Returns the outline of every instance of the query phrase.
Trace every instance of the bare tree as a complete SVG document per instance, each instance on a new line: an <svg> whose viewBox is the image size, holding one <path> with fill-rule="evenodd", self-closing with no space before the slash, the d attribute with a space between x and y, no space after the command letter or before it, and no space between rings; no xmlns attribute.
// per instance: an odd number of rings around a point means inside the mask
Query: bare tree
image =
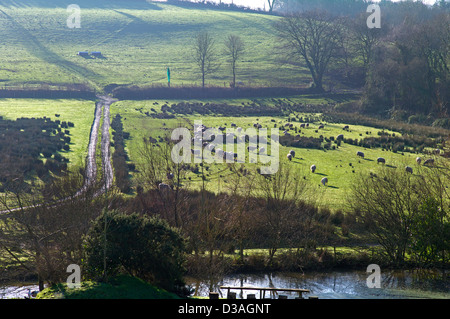
<svg viewBox="0 0 450 319"><path fill-rule="evenodd" d="M312 76L314 87L318 92L323 91L323 78L330 62L340 47L342 40L342 26L341 21L324 11L306 11L308 12L296 13L282 18L279 22L275 24L275 28L281 41L281 45L280 50L286 52L288 61L294 64L304 61Z"/></svg>
<svg viewBox="0 0 450 319"><path fill-rule="evenodd" d="M60 282L67 278L66 268L71 264L81 264L83 256L83 237L87 232L90 226L90 222L96 217L100 210L101 201L94 202L92 192L77 192L82 186L83 180L82 175L74 174L59 178L38 192L42 192L40 196L32 196L20 189L8 190L0 199L0 246L0 250L5 252L28 271L37 273L40 291L42 290L45 282L52 284Z"/></svg>
<svg viewBox="0 0 450 319"><path fill-rule="evenodd" d="M202 76L202 87L206 86L205 85L205 77L209 74L213 73L217 70L218 66L216 59L216 55L214 47L215 46L214 41L211 35L207 32L200 32L197 36L194 45L194 59L199 69Z"/></svg>
<svg viewBox="0 0 450 319"><path fill-rule="evenodd" d="M235 35L229 35L227 39L226 39L224 43L225 45L225 54L227 54L229 59L230 64L233 77L232 84L231 82L231 87L235 87L236 81L236 65L239 59L244 51L244 44L239 36Z"/></svg>
<svg viewBox="0 0 450 319"><path fill-rule="evenodd" d="M269 12L272 12L275 4L276 2L276 0L267 0L269 7Z"/></svg>
<svg viewBox="0 0 450 319"><path fill-rule="evenodd" d="M445 256L441 243L449 240L447 216L449 193L444 185L448 184L448 176L446 164L442 162L443 168L418 168L417 174L408 174L402 169L386 168L374 174L363 176L355 181L350 199L351 205L358 218L368 231L371 236L383 247L385 253L391 261L401 264L406 260L406 254L410 248L417 252L417 248L413 245L419 239L417 233L422 240L421 247L425 246L427 249L433 244L438 252L442 252L441 256ZM437 213L432 223L437 227L431 227L432 231L423 231L429 228L430 224L424 225L431 221L431 214L434 209ZM435 236L439 236L439 240L430 240L426 246L422 244ZM447 228L447 233L443 230Z"/></svg>
<svg viewBox="0 0 450 319"><path fill-rule="evenodd" d="M347 22L348 27L351 34L350 38L352 39L354 50L362 59L364 71L367 72L369 64L370 64L375 46L380 42L382 36L386 31L387 27L382 28L367 28L366 15L360 15L352 19Z"/></svg>
<svg viewBox="0 0 450 319"><path fill-rule="evenodd" d="M167 216L165 216L168 221L173 221L174 227L180 227L182 222L178 207L182 199L181 194L182 190L186 185L185 177L189 167L184 163L175 163L172 159L171 152L175 142L171 140L169 136L165 136L163 143L158 143L151 139L144 138L142 143L138 151L139 155L139 159L137 166L139 173L136 177L139 188L143 188L157 192L158 195L164 207L163 208ZM170 189L158 187L161 184L169 185Z"/></svg>
<svg viewBox="0 0 450 319"><path fill-rule="evenodd" d="M279 169L275 174L269 175L256 175L259 177L256 181L256 185L260 185L255 190L265 201L265 207L260 209L259 222L261 226L260 230L267 243L269 251L269 265L273 260L274 256L284 239L297 232L300 220L298 216L294 217L292 215L298 212L297 205L305 196L307 188L307 183L301 176L301 171L294 169L288 164L280 162Z"/></svg>

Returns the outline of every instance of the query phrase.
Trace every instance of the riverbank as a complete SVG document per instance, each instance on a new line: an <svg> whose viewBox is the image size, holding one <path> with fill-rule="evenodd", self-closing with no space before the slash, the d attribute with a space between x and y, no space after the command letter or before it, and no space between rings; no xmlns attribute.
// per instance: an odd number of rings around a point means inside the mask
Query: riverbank
<svg viewBox="0 0 450 319"><path fill-rule="evenodd" d="M376 264L384 269L397 270L420 269L433 269L446 270L450 269L450 262L423 265L407 260L401 264L397 264L390 261L383 254L381 248L377 246L354 246L352 247L323 247L309 250L301 249L280 249L271 260L267 250L261 249L251 249L245 251L243 257L239 253L230 254L216 255L211 258L208 254L198 255L189 255L187 258L187 273L191 276L200 276L205 275L209 276L211 273L224 274L249 273L286 272L321 271L332 271L339 270L343 271L356 270L366 270L367 266L371 264Z"/></svg>

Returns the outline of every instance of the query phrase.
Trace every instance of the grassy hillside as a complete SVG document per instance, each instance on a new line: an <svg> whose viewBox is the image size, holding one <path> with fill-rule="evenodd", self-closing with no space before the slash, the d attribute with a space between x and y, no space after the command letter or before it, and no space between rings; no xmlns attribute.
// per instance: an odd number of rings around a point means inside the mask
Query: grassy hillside
<svg viewBox="0 0 450 319"><path fill-rule="evenodd" d="M83 0L75 2L81 7L81 28L69 29L66 22L71 12L67 12L67 7L73 1L45 0L18 1L0 0L0 28L2 32L2 42L0 46L0 84L7 85L46 83L60 84L83 83L99 89L111 83L144 85L167 84L166 69L171 67L171 85L201 85L200 77L192 60L191 50L194 37L200 31L209 31L215 39L220 69L207 80L208 85L228 85L231 76L228 64L222 53L224 40L230 34L239 34L246 47L246 52L238 66L237 81L255 85L269 85L305 84L309 82L304 73L286 66L280 66L276 52L272 24L278 17L263 14L186 8L155 2L117 0L113 1ZM102 51L103 58L84 58L76 55L78 51Z"/></svg>

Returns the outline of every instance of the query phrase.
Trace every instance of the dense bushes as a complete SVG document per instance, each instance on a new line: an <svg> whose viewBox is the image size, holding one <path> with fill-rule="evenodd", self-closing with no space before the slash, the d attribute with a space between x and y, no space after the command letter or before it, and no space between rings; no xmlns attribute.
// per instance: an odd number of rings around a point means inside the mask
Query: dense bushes
<svg viewBox="0 0 450 319"><path fill-rule="evenodd" d="M6 120L0 118L0 134L1 138L0 149L0 162L2 165L0 172L0 181L3 189L9 185L14 180L24 181L37 175L40 179L47 179L51 178L50 171L54 174L58 174L66 170L68 160L58 152L70 150L70 130L63 130L59 121L55 121L45 118L20 118L14 121Z"/></svg>
<svg viewBox="0 0 450 319"><path fill-rule="evenodd" d="M128 274L142 279L170 291L174 291L183 285L185 241L177 230L168 226L166 222L155 217L150 218L136 214L124 214L113 211L102 214L94 223L86 239L86 265L89 275L95 278L120 274Z"/></svg>
<svg viewBox="0 0 450 319"><path fill-rule="evenodd" d="M422 136L408 135L401 136L395 135L395 133L391 135L387 133L379 132L380 137L366 137L359 140L357 139L344 138L344 142L349 144L356 145L366 148L381 148L386 150L390 150L394 152L410 152L414 153L421 152L426 152L425 148L437 148L439 144L443 142L442 138L435 139L427 138Z"/></svg>
<svg viewBox="0 0 450 319"><path fill-rule="evenodd" d="M280 136L279 139L280 144L284 146L297 147L301 148L318 149L322 149L322 141L320 138L299 136L288 135L284 136Z"/></svg>
<svg viewBox="0 0 450 319"><path fill-rule="evenodd" d="M327 110L324 115L323 120L328 122L337 123L342 123L372 127L380 129L399 131L403 136L404 134L421 136L424 138L438 138L443 136L447 136L450 134L450 130L444 128L438 125L429 126L420 124L412 124L400 121L385 119L380 119L363 115L358 113L352 113L336 112L331 110ZM445 118L440 121L445 123Z"/></svg>
<svg viewBox="0 0 450 319"><path fill-rule="evenodd" d="M216 87L210 87L204 88L196 86L176 87L157 86L151 87L142 87L133 86L129 87L115 87L112 91L114 97L123 100L169 99L194 99L217 98L250 98L257 97L289 96L309 93L309 89L284 87L244 87L238 88Z"/></svg>
<svg viewBox="0 0 450 319"><path fill-rule="evenodd" d="M118 113L111 123L111 127L114 131L113 134L114 150L115 149L114 153L112 157L113 164L116 183L117 187L124 193L128 193L131 189L131 184L129 178L129 167L127 163L127 155L125 149L125 145L124 140L128 138L129 134L123 131L123 127L121 117Z"/></svg>

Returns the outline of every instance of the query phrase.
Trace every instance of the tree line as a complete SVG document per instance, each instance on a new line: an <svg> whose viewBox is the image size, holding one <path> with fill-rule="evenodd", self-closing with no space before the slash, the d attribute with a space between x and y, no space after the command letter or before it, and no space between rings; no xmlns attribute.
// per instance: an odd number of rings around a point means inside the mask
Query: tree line
<svg viewBox="0 0 450 319"><path fill-rule="evenodd" d="M302 68L306 67L312 79L311 88L317 93L344 87L363 88L363 94L356 108L366 113L403 120L409 120L429 124L428 114L439 126L448 127L450 123L444 120L448 117L450 107L448 103L450 82L449 78L450 24L449 5L442 1L431 7L419 2L405 2L393 3L389 1L379 2L380 16L373 18L381 19L379 28L369 26L367 21L371 14L366 11L368 2L355 0L311 1L278 1L280 19L273 25L274 39L278 44L276 55L279 64ZM202 78L202 86L205 87L205 78L215 72L219 67L214 38L209 32L205 31L198 34L194 42L193 57ZM236 87L236 72L244 51L244 43L238 35L229 35L224 43L223 53L227 55L232 78L229 86ZM416 116L423 113L424 117Z"/></svg>

